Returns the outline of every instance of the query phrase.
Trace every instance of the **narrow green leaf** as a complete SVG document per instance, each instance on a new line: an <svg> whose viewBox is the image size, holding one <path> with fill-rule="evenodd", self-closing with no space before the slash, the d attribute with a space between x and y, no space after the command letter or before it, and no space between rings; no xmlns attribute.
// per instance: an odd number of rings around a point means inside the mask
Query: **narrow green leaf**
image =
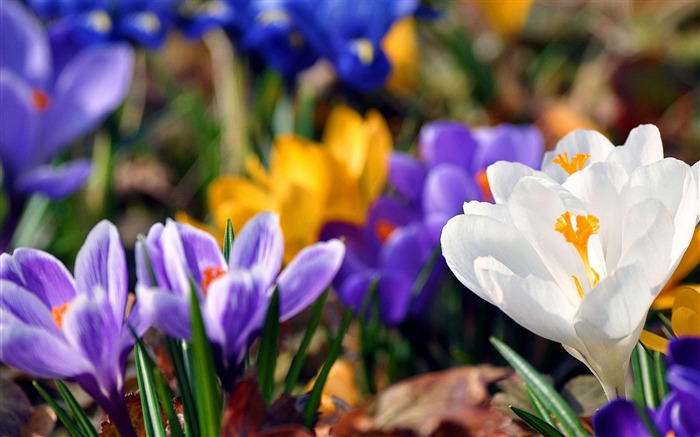
<svg viewBox="0 0 700 437"><path fill-rule="evenodd" d="M564 437L564 435L555 428L552 425L538 417L528 412L511 405L509 408L529 426L544 437Z"/></svg>
<svg viewBox="0 0 700 437"><path fill-rule="evenodd" d="M172 401L172 396L160 371L155 366L152 370L153 380L160 403L161 406L167 418L170 430L170 437L184 437L183 431Z"/></svg>
<svg viewBox="0 0 700 437"><path fill-rule="evenodd" d="M551 412L556 416L557 423L565 435L578 436L585 436L587 434L572 409L561 397L556 391L536 370L512 349L495 337L491 337L490 341L499 352L522 377L546 409Z"/></svg>
<svg viewBox="0 0 700 437"><path fill-rule="evenodd" d="M191 345L193 360L193 371L195 386L195 394L198 416L200 435L205 436L219 436L221 421L221 397L215 370L212 350L205 329L197 294L196 289L192 284L190 296L192 332L192 341Z"/></svg>
<svg viewBox="0 0 700 437"><path fill-rule="evenodd" d="M546 409L535 393L532 390L529 385L525 385L528 397L533 407L537 413L539 417L550 425L556 427L556 424L552 417L552 413Z"/></svg>
<svg viewBox="0 0 700 437"><path fill-rule="evenodd" d="M657 395L659 400L665 399L668 394L669 390L665 377L666 372L666 368L665 357L661 352L654 351L653 357L654 363L654 367L655 379L657 383L656 387L657 389Z"/></svg>
<svg viewBox="0 0 700 437"><path fill-rule="evenodd" d="M368 291L363 300L359 314L360 346L363 366L365 386L364 388L367 394L372 394L376 392L376 388L374 384L374 371L376 362L377 352L378 337L380 329L379 310L379 300L377 294L377 281L373 280L368 287ZM371 307L371 311L367 310Z"/></svg>
<svg viewBox="0 0 700 437"><path fill-rule="evenodd" d="M658 405L657 390L654 378L653 364L649 355L644 347L641 343L638 342L632 354L631 361L634 379L635 393L635 399L640 406L647 406L653 409Z"/></svg>
<svg viewBox="0 0 700 437"><path fill-rule="evenodd" d="M98 434L90 419L82 408L66 385L61 380L55 380L55 383L60 394L66 404L72 412L78 426L84 436L90 436L97 437Z"/></svg>
<svg viewBox="0 0 700 437"><path fill-rule="evenodd" d="M63 424L72 436L81 436L82 434L81 428L78 425L69 415L67 411L59 405L56 402L39 384L35 379L32 383L37 391L49 406L56 414L59 419Z"/></svg>
<svg viewBox="0 0 700 437"><path fill-rule="evenodd" d="M233 246L234 238L234 232L231 220L227 219L225 232L224 236L223 247L223 252L225 259L228 264L230 255L231 250Z"/></svg>
<svg viewBox="0 0 700 437"><path fill-rule="evenodd" d="M182 400L185 428L187 436L196 436L195 430L199 430L197 413L197 409L187 372L185 363L183 357L182 344L186 342L168 337L166 339L166 347L175 371L175 375Z"/></svg>
<svg viewBox="0 0 700 437"><path fill-rule="evenodd" d="M261 333L258 354L256 362L260 390L267 405L271 404L274 392L274 376L276 365L280 334L279 311L279 289L276 287L271 298L263 328Z"/></svg>
<svg viewBox="0 0 700 437"><path fill-rule="evenodd" d="M303 361L314 334L321 319L324 306L330 291L330 286L317 300L312 309L310 319L298 350L293 359L288 372L285 382L285 392L291 392L298 380L302 367Z"/></svg>
<svg viewBox="0 0 700 437"><path fill-rule="evenodd" d="M411 295L413 299L416 299L417 297L423 289L429 278L435 264L437 260L441 254L441 246L438 244L432 251L429 258L426 262L421 269L418 276L412 285L411 290Z"/></svg>
<svg viewBox="0 0 700 437"><path fill-rule="evenodd" d="M153 374L155 367L147 354L142 343L139 339L134 346L134 353L137 376L137 380L139 388L145 428L147 436L160 437L165 437L166 434L162 419L158 398L153 379Z"/></svg>
<svg viewBox="0 0 700 437"><path fill-rule="evenodd" d="M350 325L353 315L353 309L348 309L345 313L344 317L339 327L335 338L329 349L328 354L321 370L308 397L304 411L305 425L308 429L311 429L317 414L318 407L320 403L323 389L332 366L342 350L342 342L346 332Z"/></svg>

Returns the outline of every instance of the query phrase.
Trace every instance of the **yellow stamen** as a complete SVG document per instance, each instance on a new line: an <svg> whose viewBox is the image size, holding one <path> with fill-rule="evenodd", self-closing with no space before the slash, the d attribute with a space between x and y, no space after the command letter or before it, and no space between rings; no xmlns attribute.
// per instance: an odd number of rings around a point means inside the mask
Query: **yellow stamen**
<svg viewBox="0 0 700 437"><path fill-rule="evenodd" d="M32 101L36 109L40 111L45 111L49 105L50 99L48 94L38 89L32 89Z"/></svg>
<svg viewBox="0 0 700 437"><path fill-rule="evenodd" d="M577 288L578 293L581 299L583 299L584 295L583 289L578 278L575 275L571 275Z"/></svg>
<svg viewBox="0 0 700 437"><path fill-rule="evenodd" d="M483 200L487 202L493 202L493 198L488 180L487 174L486 170L481 170L476 174L475 179L477 185L482 192Z"/></svg>
<svg viewBox="0 0 700 437"><path fill-rule="evenodd" d="M96 30L101 33L109 33L112 29L112 21L109 15L105 11L98 10L90 14L88 20L91 26Z"/></svg>
<svg viewBox="0 0 700 437"><path fill-rule="evenodd" d="M391 234L397 227L397 226L393 224L388 221L382 219L377 222L375 226L375 234L380 241L383 242L387 240Z"/></svg>
<svg viewBox="0 0 700 437"><path fill-rule="evenodd" d="M371 64L374 58L374 48L371 41L366 38L359 38L361 39L356 39L351 42L352 46L352 50L358 57L363 64L367 65Z"/></svg>
<svg viewBox="0 0 700 437"><path fill-rule="evenodd" d="M577 215L575 219L576 223L576 229L575 231L571 221L572 213L567 210L561 217L557 219L554 228L558 232L562 234L567 242L572 244L577 251L588 273L590 283L593 288L599 281L599 275L590 265L588 253L588 243L590 236L599 232L600 227L598 218L592 215ZM580 295L583 295L582 289L577 277L573 277Z"/></svg>
<svg viewBox="0 0 700 437"><path fill-rule="evenodd" d="M62 328L63 324L62 320L64 315L70 306L70 301L56 307L52 308L52 315L55 322L58 327Z"/></svg>
<svg viewBox="0 0 700 437"><path fill-rule="evenodd" d="M580 170L582 170L585 164L590 157L590 154L585 154L579 153L574 156L571 160L569 160L568 153L564 152L563 154L558 154L556 158L552 160L552 163L560 165L566 172L570 175Z"/></svg>
<svg viewBox="0 0 700 437"><path fill-rule="evenodd" d="M203 294L206 296L208 292L208 288L213 281L220 276L221 276L227 272L220 267L214 266L216 267L212 267L204 269L202 276L201 285Z"/></svg>

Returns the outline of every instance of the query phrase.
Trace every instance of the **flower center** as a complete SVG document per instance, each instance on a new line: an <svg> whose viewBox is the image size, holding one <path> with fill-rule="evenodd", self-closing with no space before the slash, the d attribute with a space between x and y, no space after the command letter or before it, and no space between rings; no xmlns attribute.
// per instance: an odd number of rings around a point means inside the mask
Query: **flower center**
<svg viewBox="0 0 700 437"><path fill-rule="evenodd" d="M375 234L380 241L383 242L388 239L390 235L397 227L397 226L385 220L381 219L376 222L375 228Z"/></svg>
<svg viewBox="0 0 700 437"><path fill-rule="evenodd" d="M220 267L214 267L206 268L203 272L201 283L202 290L204 295L206 296L208 292L208 288L213 281L220 276L221 276L227 272Z"/></svg>
<svg viewBox="0 0 700 437"><path fill-rule="evenodd" d="M571 220L573 214L567 211L556 220L554 227L555 230L563 235L567 243L572 244L578 253L587 271L591 287L594 287L599 281L599 275L590 265L588 253L588 243L590 236L599 232L600 227L598 218L590 214L586 215L577 215L575 218L576 228L575 230ZM580 297L583 298L583 289L577 277L572 275Z"/></svg>
<svg viewBox="0 0 700 437"><path fill-rule="evenodd" d="M366 38L359 38L351 41L351 50L359 59L365 66L371 64L374 58L374 48L371 41Z"/></svg>
<svg viewBox="0 0 700 437"><path fill-rule="evenodd" d="M493 198L488 180L487 173L485 169L480 171L476 174L475 179L477 185L481 191L483 198L483 200L489 202L493 202Z"/></svg>
<svg viewBox="0 0 700 437"><path fill-rule="evenodd" d="M580 170L582 170L585 164L590 157L590 154L585 154L579 153L574 156L569 161L568 153L564 152L563 154L558 154L556 158L552 160L552 163L560 165L566 172L570 175Z"/></svg>
<svg viewBox="0 0 700 437"><path fill-rule="evenodd" d="M88 22L92 28L101 33L109 33L112 29L112 21L109 15L104 11L99 10L91 13L88 18Z"/></svg>
<svg viewBox="0 0 700 437"><path fill-rule="evenodd" d="M48 94L38 89L32 89L32 100L35 107L37 109L40 111L46 110L49 104L50 99Z"/></svg>
<svg viewBox="0 0 700 437"><path fill-rule="evenodd" d="M54 321L59 328L62 328L63 324L63 316L69 308L71 303L70 301L60 305L52 308L51 310Z"/></svg>

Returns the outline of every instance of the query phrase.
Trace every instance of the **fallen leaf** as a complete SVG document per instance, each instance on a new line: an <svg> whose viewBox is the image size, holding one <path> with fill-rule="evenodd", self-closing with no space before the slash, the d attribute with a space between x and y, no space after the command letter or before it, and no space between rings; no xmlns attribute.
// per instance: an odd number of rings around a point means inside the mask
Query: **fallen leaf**
<svg viewBox="0 0 700 437"><path fill-rule="evenodd" d="M21 431L21 437L45 437L50 435L56 425L57 417L54 411L48 406L34 407L31 416Z"/></svg>
<svg viewBox="0 0 700 437"><path fill-rule="evenodd" d="M251 378L247 378L238 384L232 392L229 398L228 404L224 412L221 435L228 437L241 437L254 436L264 423L266 415L266 408L264 399L255 380Z"/></svg>

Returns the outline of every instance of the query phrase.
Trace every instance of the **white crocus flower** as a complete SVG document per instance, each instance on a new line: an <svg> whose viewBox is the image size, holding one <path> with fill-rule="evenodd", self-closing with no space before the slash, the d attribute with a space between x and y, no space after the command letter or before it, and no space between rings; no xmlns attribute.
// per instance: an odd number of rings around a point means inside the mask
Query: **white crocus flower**
<svg viewBox="0 0 700 437"><path fill-rule="evenodd" d="M675 268L690 242L698 217L699 206L698 181L688 165L675 159L657 159L653 154L649 164L640 160L633 165L625 165L616 159L600 159L575 171L561 184L544 172L533 172L514 181L511 173L489 170L489 181L498 204L471 202L464 204L464 214L452 218L444 228L441 239L443 254L456 277L479 296L497 306L518 323L540 336L559 342L575 357L585 363L600 381L609 399L624 395L624 383L630 355L640 335L649 307ZM635 142L628 139L627 148Z"/></svg>

